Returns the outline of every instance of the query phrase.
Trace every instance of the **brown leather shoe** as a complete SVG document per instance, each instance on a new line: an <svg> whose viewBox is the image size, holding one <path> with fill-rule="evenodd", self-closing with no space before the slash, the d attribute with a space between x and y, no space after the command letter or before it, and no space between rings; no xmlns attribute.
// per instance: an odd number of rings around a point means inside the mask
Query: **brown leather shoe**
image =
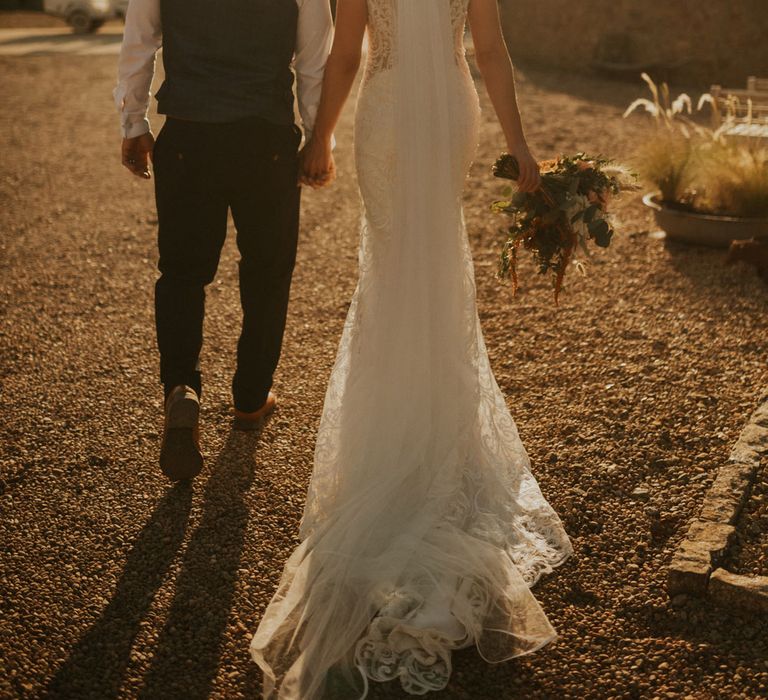
<svg viewBox="0 0 768 700"><path fill-rule="evenodd" d="M185 385L179 385L173 389L166 400L164 432L160 455L160 466L164 474L173 481L177 481L194 478L203 468L203 457L200 450L199 433L199 399L194 389Z"/></svg>
<svg viewBox="0 0 768 700"><path fill-rule="evenodd" d="M270 390L264 405L254 412L247 412L241 411L236 408L234 410L234 428L240 430L255 430L262 426L264 421L274 410L276 406L276 395Z"/></svg>

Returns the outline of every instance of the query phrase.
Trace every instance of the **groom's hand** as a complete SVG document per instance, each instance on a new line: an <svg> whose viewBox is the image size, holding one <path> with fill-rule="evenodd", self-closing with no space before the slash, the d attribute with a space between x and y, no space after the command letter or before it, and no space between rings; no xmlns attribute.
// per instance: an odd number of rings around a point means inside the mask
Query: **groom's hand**
<svg viewBox="0 0 768 700"><path fill-rule="evenodd" d="M336 169L330 143L312 138L302 150L300 154L299 184L319 188L330 184L336 178Z"/></svg>
<svg viewBox="0 0 768 700"><path fill-rule="evenodd" d="M151 133L148 132L139 136L131 138L124 138L122 142L122 164L136 176L145 179L150 179L149 163L151 159L154 146L154 139Z"/></svg>

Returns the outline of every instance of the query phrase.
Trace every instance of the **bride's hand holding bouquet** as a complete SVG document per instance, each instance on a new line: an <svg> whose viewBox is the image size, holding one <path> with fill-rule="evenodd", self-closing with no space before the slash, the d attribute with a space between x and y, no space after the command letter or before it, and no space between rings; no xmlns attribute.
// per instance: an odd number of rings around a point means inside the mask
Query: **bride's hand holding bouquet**
<svg viewBox="0 0 768 700"><path fill-rule="evenodd" d="M540 170L540 165L532 155L526 142L522 141L508 146L508 152L516 161L518 165L518 176L516 182L517 189L523 192L534 192L539 188L541 183Z"/></svg>
<svg viewBox="0 0 768 700"><path fill-rule="evenodd" d="M600 247L608 247L614 231L608 207L611 198L624 190L636 188L634 176L625 169L609 160L580 153L542 162L538 187L531 188L530 162L524 150L521 157L518 153L503 153L493 165L493 175L517 182L517 192L510 187L503 193L509 199L493 202L492 210L512 216L512 223L506 231L507 237L501 253L500 276L511 277L514 292L518 287L517 263L520 246L532 251L540 273L553 272L554 295L556 304L568 265L573 262L582 267L573 257L577 247L589 256L588 242L592 241Z"/></svg>

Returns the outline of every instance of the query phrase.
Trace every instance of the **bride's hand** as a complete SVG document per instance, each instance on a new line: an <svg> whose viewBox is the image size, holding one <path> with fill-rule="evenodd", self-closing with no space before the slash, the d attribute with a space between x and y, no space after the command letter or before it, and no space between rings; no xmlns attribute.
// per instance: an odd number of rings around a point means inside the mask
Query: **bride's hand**
<svg viewBox="0 0 768 700"><path fill-rule="evenodd" d="M540 172L538 163L529 151L527 144L524 143L509 149L509 153L515 157L519 165L520 174L517 183L517 187L524 192L532 192L538 189L541 183Z"/></svg>
<svg viewBox="0 0 768 700"><path fill-rule="evenodd" d="M335 164L330 143L322 139L313 138L305 145L300 154L299 183L315 188L323 187L329 184L335 179L336 173Z"/></svg>

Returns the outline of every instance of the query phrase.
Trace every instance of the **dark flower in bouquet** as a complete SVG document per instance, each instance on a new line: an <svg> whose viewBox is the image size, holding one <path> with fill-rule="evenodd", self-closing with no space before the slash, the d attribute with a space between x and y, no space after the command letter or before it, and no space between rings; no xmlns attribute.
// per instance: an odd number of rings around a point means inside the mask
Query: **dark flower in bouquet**
<svg viewBox="0 0 768 700"><path fill-rule="evenodd" d="M501 254L500 276L511 277L514 292L518 287L517 265L520 246L531 251L541 274L552 273L556 303L569 262L575 262L574 255L578 247L589 256L588 241L600 247L609 247L614 232L608 208L611 198L623 190L635 188L634 177L625 169L606 159L579 153L573 156L562 156L554 160L541 163L541 186L534 192L513 191L510 186L503 194L510 199L493 202L492 210L510 215L512 219ZM497 177L515 181L519 175L519 166L514 156L505 153L499 157L493 167L493 174Z"/></svg>

